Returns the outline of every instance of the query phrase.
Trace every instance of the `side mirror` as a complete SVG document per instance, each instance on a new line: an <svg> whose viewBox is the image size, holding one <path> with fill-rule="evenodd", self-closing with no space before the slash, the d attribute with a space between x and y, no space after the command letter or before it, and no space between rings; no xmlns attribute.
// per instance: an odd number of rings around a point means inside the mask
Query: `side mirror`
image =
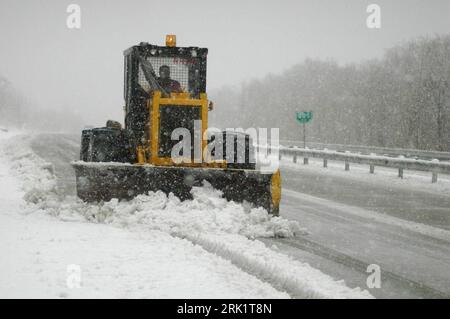
<svg viewBox="0 0 450 319"><path fill-rule="evenodd" d="M208 110L211 111L214 109L214 103L211 101L209 101L209 103Z"/></svg>

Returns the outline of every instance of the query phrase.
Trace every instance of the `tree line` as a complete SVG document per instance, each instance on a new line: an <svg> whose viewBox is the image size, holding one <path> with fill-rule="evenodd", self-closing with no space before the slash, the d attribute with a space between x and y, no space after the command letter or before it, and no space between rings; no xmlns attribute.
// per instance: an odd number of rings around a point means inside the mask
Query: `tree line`
<svg viewBox="0 0 450 319"><path fill-rule="evenodd" d="M47 131L78 132L82 126L82 119L71 111L63 107L57 110L45 109L36 106L33 102L17 89L12 84L8 79L0 75L0 128L5 129L15 129L34 130Z"/></svg>
<svg viewBox="0 0 450 319"><path fill-rule="evenodd" d="M239 88L226 87L216 91L211 95L217 108L211 113L211 122L217 126L226 127L280 127L280 139L302 139L301 129L295 118L296 111L313 111L313 121L307 125L307 140L315 142L424 149L450 151L450 57L450 36L437 36L420 38L398 45L387 50L382 58L370 60L356 64L341 65L331 60L324 61L313 59L308 59L279 75L271 74L262 79L256 79L246 82Z"/></svg>

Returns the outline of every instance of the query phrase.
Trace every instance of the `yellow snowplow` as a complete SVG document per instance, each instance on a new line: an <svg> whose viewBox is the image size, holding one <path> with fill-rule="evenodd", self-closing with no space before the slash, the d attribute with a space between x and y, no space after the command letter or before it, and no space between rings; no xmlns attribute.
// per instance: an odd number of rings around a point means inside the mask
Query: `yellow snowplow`
<svg viewBox="0 0 450 319"><path fill-rule="evenodd" d="M76 174L77 195L85 201L106 201L113 198L130 199L139 194L160 190L167 194L172 193L182 200L192 199L191 190L193 186L201 186L205 180L223 193L224 198L237 202L247 202L256 207L262 207L274 215L278 215L281 193L280 174L278 170L268 173L256 169L255 147L249 134L223 131L208 138L208 112L213 107L206 94L206 62L208 49L196 47L177 47L175 35L168 35L164 46L141 43L128 49L124 53L125 64L124 73L125 125L108 120L105 127L82 130L80 160L72 163Z"/></svg>

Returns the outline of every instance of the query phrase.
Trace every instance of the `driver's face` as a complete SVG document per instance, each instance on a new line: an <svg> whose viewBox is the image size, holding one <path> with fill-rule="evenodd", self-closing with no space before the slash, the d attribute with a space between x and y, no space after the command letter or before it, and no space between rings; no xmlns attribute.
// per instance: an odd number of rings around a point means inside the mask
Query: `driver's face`
<svg viewBox="0 0 450 319"><path fill-rule="evenodd" d="M160 71L160 77L163 79L170 79L170 69L168 68L162 68Z"/></svg>

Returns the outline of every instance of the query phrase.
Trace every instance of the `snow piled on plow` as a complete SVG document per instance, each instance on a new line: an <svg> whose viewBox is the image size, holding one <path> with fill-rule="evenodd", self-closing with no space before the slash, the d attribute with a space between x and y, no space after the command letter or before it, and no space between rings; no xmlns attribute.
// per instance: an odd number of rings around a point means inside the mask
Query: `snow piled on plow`
<svg viewBox="0 0 450 319"><path fill-rule="evenodd" d="M123 226L134 225L144 225L151 229L156 229L179 235L210 233L219 234L239 234L250 238L259 237L291 237L304 231L300 227L297 222L293 222L279 217L270 216L263 208L252 208L228 201L221 197L221 192L214 189L206 181L204 187L194 187L192 191L193 196L192 200L181 201L171 194L167 196L162 192L151 192L147 195L140 195L130 201L119 201L114 199L106 203L98 205L88 205L82 210L87 218L98 221L119 224Z"/></svg>
<svg viewBox="0 0 450 319"><path fill-rule="evenodd" d="M109 224L144 234L150 231L160 231L182 239L186 239L202 248L231 262L248 273L269 283L278 290L287 292L290 296L298 298L371 298L370 293L359 288L348 288L343 281L337 281L310 266L271 249L255 238L260 237L290 237L307 234L305 230L295 221L290 221L280 217L274 217L261 208L254 208L222 199L220 191L214 189L206 182L203 187L194 187L192 191L193 200L181 201L173 195L166 196L163 192L151 192L146 195L140 195L129 201L112 200L108 202L86 203L75 197L61 196L58 191L55 175L51 166L32 152L28 145L26 137L20 137L20 142L12 141L7 149L7 154L13 162L13 169L22 181L29 212L44 211L63 220L87 220L92 222Z"/></svg>

